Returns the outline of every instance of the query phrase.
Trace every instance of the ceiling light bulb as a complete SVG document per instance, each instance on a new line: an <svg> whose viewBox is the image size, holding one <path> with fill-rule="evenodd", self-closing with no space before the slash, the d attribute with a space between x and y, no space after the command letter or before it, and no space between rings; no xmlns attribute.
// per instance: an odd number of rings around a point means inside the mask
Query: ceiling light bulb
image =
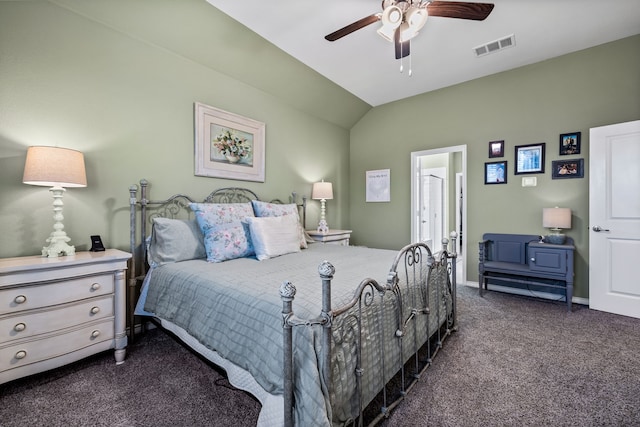
<svg viewBox="0 0 640 427"><path fill-rule="evenodd" d="M393 5L388 7L384 10L382 14L381 19L383 26L389 26L393 28L397 28L401 24L403 16L402 10L397 6Z"/></svg>

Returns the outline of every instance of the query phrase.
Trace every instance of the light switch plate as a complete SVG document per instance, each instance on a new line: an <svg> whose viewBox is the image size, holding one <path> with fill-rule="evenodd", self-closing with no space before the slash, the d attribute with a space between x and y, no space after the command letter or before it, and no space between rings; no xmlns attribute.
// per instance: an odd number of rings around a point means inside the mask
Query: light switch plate
<svg viewBox="0 0 640 427"><path fill-rule="evenodd" d="M537 178L535 177L522 177L522 187L535 187L537 184Z"/></svg>

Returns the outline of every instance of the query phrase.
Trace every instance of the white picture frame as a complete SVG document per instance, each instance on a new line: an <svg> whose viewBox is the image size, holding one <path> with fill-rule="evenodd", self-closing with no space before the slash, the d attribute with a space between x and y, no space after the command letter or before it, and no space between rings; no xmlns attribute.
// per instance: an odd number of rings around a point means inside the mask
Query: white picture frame
<svg viewBox="0 0 640 427"><path fill-rule="evenodd" d="M195 175L219 178L261 182L265 182L265 124L261 122L196 102L194 106L195 134Z"/></svg>
<svg viewBox="0 0 640 427"><path fill-rule="evenodd" d="M390 169L383 169L377 170L366 171L366 202L390 202Z"/></svg>

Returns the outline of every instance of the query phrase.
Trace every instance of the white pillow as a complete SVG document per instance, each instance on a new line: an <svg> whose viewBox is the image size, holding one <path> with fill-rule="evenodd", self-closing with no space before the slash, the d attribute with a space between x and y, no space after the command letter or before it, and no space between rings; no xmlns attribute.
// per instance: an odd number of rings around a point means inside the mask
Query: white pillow
<svg viewBox="0 0 640 427"><path fill-rule="evenodd" d="M244 219L249 225L253 245L258 260L263 260L294 252L300 252L300 236L297 218L292 215L285 215L274 217L248 217Z"/></svg>

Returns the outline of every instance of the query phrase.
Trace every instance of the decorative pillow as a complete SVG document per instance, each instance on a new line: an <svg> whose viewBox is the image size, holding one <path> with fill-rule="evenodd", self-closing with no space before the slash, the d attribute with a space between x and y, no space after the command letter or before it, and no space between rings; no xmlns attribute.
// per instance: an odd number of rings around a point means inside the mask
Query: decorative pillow
<svg viewBox="0 0 640 427"><path fill-rule="evenodd" d="M249 232L241 222L245 218L254 216L252 204L248 203L190 203L190 207L195 213L197 222L203 235L207 258L208 262L219 262L230 259L249 256L254 254Z"/></svg>
<svg viewBox="0 0 640 427"><path fill-rule="evenodd" d="M153 218L151 238L148 248L149 264L157 266L167 263L196 259L205 258L206 254L203 240L203 236L195 220L184 220L164 218Z"/></svg>
<svg viewBox="0 0 640 427"><path fill-rule="evenodd" d="M189 206L195 213L198 224L203 233L213 225L228 223L236 221L241 221L246 217L251 216L255 216L253 212L252 204L248 202L244 203L190 203Z"/></svg>
<svg viewBox="0 0 640 427"><path fill-rule="evenodd" d="M204 243L208 262L220 262L233 259L255 255L248 224L237 221L228 223L212 225L205 234Z"/></svg>
<svg viewBox="0 0 640 427"><path fill-rule="evenodd" d="M256 256L259 261L286 254L300 251L300 237L299 224L296 218L292 215L285 215L274 217L249 217L244 220L249 226L252 241Z"/></svg>
<svg viewBox="0 0 640 427"><path fill-rule="evenodd" d="M256 217L276 217L288 215L295 217L299 224L300 242L300 247L304 249L308 247L304 229L300 221L298 206L295 204L285 204L271 203L254 200L252 202L254 212Z"/></svg>

